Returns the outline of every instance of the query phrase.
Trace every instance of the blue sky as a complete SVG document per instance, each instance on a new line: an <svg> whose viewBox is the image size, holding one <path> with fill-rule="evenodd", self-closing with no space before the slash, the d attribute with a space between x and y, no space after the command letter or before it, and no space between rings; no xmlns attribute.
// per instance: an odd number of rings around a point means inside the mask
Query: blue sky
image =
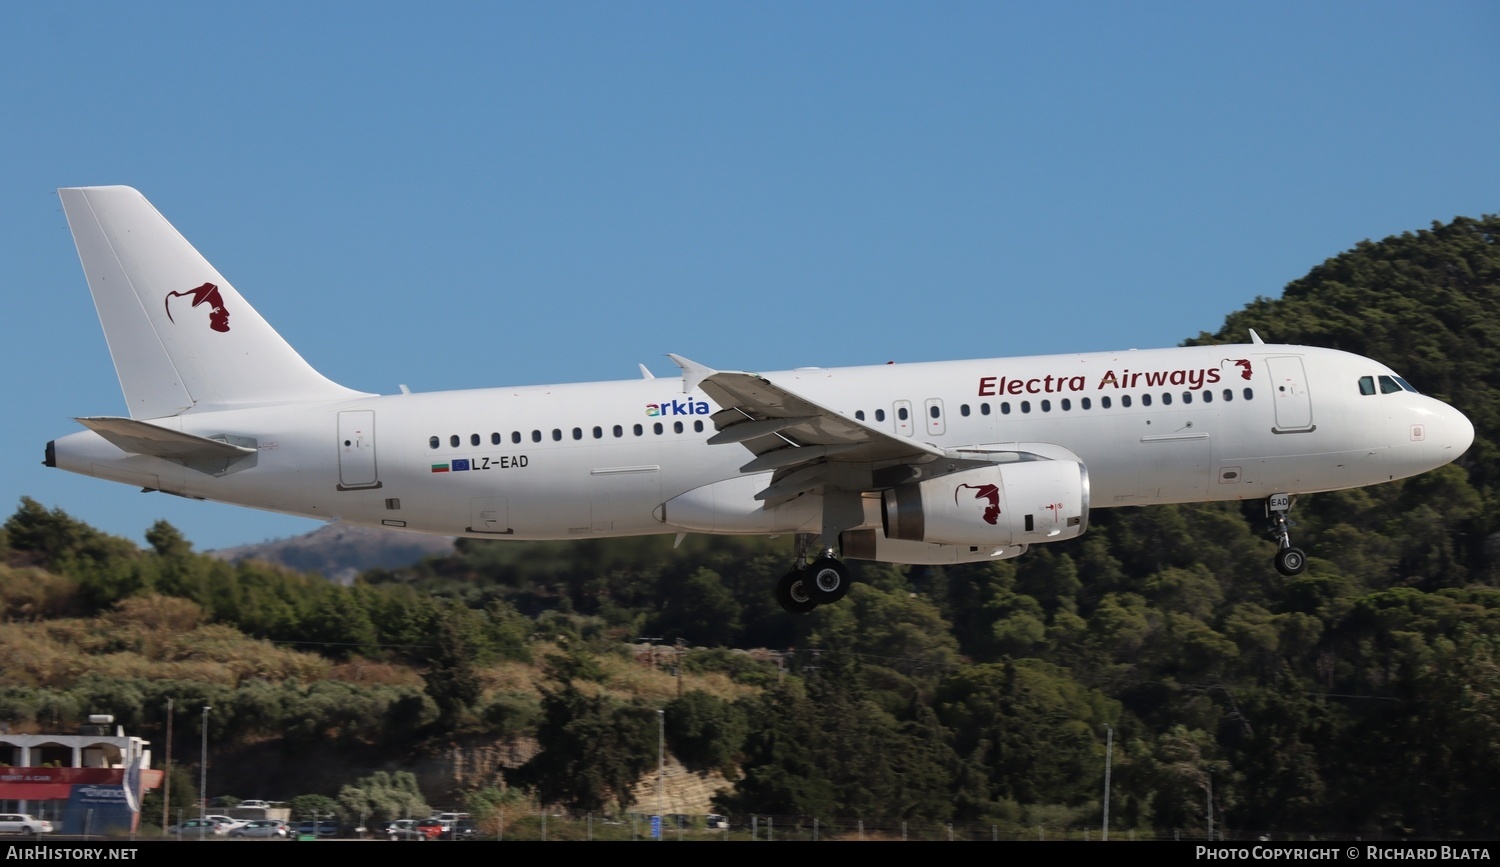
<svg viewBox="0 0 1500 867"><path fill-rule="evenodd" d="M535 3L8 3L0 11L4 161L0 165L0 344L13 408L0 417L0 512L8 515L23 494L137 542L154 519L167 518L202 550L306 532L317 523L149 493L40 467L45 441L78 430L73 416L124 413L123 400L56 195L57 186L122 183L138 187L321 372L350 387L385 392L636 377L638 361L668 377L672 351L721 369L760 369L1169 346L1220 326L1225 316L1356 243L1500 208L1500 5L1441 2Z"/></svg>

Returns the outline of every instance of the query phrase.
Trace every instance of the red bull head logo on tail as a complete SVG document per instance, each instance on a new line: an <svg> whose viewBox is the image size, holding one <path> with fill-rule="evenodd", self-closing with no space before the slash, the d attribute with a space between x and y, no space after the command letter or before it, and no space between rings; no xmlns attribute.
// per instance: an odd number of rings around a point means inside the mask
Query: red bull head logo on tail
<svg viewBox="0 0 1500 867"><path fill-rule="evenodd" d="M229 332L229 315L217 286L211 283L205 283L200 286L185 292L169 292L164 301L169 320L176 324L172 315L170 303L173 298L188 296L192 298L191 309L205 304L209 305L209 324L211 329L220 332Z"/></svg>

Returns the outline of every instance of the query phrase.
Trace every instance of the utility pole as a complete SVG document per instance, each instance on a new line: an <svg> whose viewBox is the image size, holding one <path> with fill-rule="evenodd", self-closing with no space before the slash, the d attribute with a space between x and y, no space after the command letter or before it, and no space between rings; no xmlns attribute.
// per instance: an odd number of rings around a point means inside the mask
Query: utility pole
<svg viewBox="0 0 1500 867"><path fill-rule="evenodd" d="M209 712L212 707L204 705L202 709L202 738L200 776L200 840L206 837L206 820L207 794L206 782L207 764L208 732L207 728Z"/></svg>
<svg viewBox="0 0 1500 867"><path fill-rule="evenodd" d="M165 778L164 783L162 823L162 834L166 836L170 815L170 788L171 784L174 701L170 696L167 701Z"/></svg>
<svg viewBox="0 0 1500 867"><path fill-rule="evenodd" d="M660 637L652 637L642 636L637 639L638 642L650 642L649 647L649 666L654 671L656 667L655 645L664 638Z"/></svg>
<svg viewBox="0 0 1500 867"><path fill-rule="evenodd" d="M679 699L683 697L683 681L682 662L685 651L685 642L683 638L678 638L674 641L676 648L676 666L677 696Z"/></svg>
<svg viewBox="0 0 1500 867"><path fill-rule="evenodd" d="M1108 841L1109 827L1109 815L1112 761L1112 727L1106 725L1107 733L1107 744L1105 774L1104 781L1102 841Z"/></svg>
<svg viewBox="0 0 1500 867"><path fill-rule="evenodd" d="M658 756L659 760L658 783L658 840L664 840L664 734L664 709L658 709L659 731L659 745Z"/></svg>

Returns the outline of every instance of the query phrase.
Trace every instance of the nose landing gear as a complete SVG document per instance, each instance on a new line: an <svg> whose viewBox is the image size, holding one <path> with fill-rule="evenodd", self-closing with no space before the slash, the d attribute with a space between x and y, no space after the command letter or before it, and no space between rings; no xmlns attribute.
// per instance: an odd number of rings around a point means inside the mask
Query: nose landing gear
<svg viewBox="0 0 1500 867"><path fill-rule="evenodd" d="M1288 514L1295 503L1295 494L1272 494L1265 502L1266 512L1271 524L1270 535L1278 544L1278 550L1274 558L1274 565L1278 572L1289 577L1302 573L1306 567L1306 554L1300 549L1292 546L1290 539L1290 529L1292 525L1288 518Z"/></svg>

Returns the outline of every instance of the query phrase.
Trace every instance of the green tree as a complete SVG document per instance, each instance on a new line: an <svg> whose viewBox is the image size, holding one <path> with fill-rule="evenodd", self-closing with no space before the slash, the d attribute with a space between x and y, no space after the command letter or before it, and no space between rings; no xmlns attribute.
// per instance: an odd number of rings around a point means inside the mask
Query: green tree
<svg viewBox="0 0 1500 867"><path fill-rule="evenodd" d="M401 818L419 818L430 814L431 810L418 787L416 777L409 771L390 772L378 771L341 788L337 799L343 815L374 824Z"/></svg>
<svg viewBox="0 0 1500 867"><path fill-rule="evenodd" d="M534 787L544 802L559 803L579 812L601 811L612 805L623 812L632 804L631 786L656 762L656 710L623 703L603 695L585 695L570 680L559 687L543 690L543 718L536 735L541 752L517 773L518 780Z"/></svg>

